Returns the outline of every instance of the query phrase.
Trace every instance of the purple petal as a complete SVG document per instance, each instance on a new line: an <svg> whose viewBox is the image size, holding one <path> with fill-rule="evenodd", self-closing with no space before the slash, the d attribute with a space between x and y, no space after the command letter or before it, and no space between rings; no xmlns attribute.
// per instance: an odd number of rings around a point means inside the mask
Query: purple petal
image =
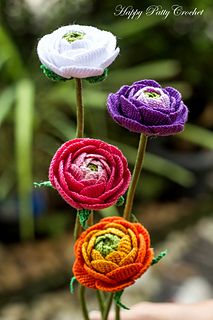
<svg viewBox="0 0 213 320"><path fill-rule="evenodd" d="M133 85L140 85L141 87L141 88L145 86L149 86L161 88L161 85L157 82L151 79L144 79L146 80L142 80L134 82Z"/></svg>
<svg viewBox="0 0 213 320"><path fill-rule="evenodd" d="M136 107L132 104L130 100L127 99L123 96L121 96L120 99L121 104L120 104L122 112L124 116L129 118L133 120L135 120L139 122L141 121L141 117L140 113Z"/></svg>

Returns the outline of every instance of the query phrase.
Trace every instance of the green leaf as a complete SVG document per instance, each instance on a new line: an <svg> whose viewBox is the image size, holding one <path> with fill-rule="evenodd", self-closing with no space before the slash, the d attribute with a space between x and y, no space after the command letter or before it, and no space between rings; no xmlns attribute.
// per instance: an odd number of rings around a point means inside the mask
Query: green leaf
<svg viewBox="0 0 213 320"><path fill-rule="evenodd" d="M184 131L181 134L177 135L178 138L189 141L204 148L206 148L212 150L213 150L213 133L210 131L204 128L191 124L187 124Z"/></svg>
<svg viewBox="0 0 213 320"><path fill-rule="evenodd" d="M122 303L121 303L120 299L121 301L121 297L123 293L123 289L122 291L115 292L114 296L114 300L119 307L124 309L126 310L130 310L129 308Z"/></svg>
<svg viewBox="0 0 213 320"><path fill-rule="evenodd" d="M33 159L32 152L33 122L34 104L34 86L32 82L28 79L18 81L16 88L16 98L15 121L15 140L16 156L18 187L19 202L20 216L20 235L23 240L25 239L34 238L34 226L32 206L32 165L33 167L32 160Z"/></svg>
<svg viewBox="0 0 213 320"><path fill-rule="evenodd" d="M84 228L82 229L86 229L88 228L87 221L91 213L91 210L83 209L82 210L78 210L79 221L81 225Z"/></svg>
<svg viewBox="0 0 213 320"><path fill-rule="evenodd" d="M146 152L143 167L145 169L167 178L172 181L177 183L182 186L186 187L190 187L194 184L195 178L193 173L177 164L160 156L156 155ZM130 164L134 165L136 157L137 149L128 145L115 141L107 139L109 143L116 145L121 149L126 156Z"/></svg>
<svg viewBox="0 0 213 320"><path fill-rule="evenodd" d="M153 265L157 263L163 258L167 255L167 249L161 252L160 253L158 256L153 258L151 265Z"/></svg>
<svg viewBox="0 0 213 320"><path fill-rule="evenodd" d="M39 183L35 182L33 183L34 187L48 187L53 188L53 187L50 181L44 181Z"/></svg>
<svg viewBox="0 0 213 320"><path fill-rule="evenodd" d="M3 90L0 96L0 125L1 125L7 116L11 109L12 105L14 101L15 96L15 92L14 88L10 87L6 88L8 89Z"/></svg>

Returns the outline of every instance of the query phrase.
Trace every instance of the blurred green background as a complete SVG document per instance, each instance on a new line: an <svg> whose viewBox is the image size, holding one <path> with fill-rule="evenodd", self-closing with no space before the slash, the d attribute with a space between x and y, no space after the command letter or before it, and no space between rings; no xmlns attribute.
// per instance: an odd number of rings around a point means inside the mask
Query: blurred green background
<svg viewBox="0 0 213 320"><path fill-rule="evenodd" d="M121 51L119 56L110 68L107 80L95 85L84 82L85 125L86 136L102 139L118 146L126 156L132 170L137 149L138 135L130 132L113 123L106 110L106 98L109 93L118 90L121 85L148 78L155 79L163 85L171 85L181 91L184 100L190 111L188 125L183 133L172 137L150 138L142 175L138 187L133 211L151 230L154 244L162 240L173 230L182 230L196 223L202 218L212 213L213 165L213 104L212 100L213 86L212 77L213 33L211 1L191 0L181 4L186 11L196 8L205 12L200 16L182 16L176 17L171 13L166 20L157 15L147 16L143 13L139 20L115 15L115 5L129 6L139 10L144 10L153 3L146 1L123 1L115 3L115 1L65 0L0 0L0 164L0 241L6 246L29 240L33 243L47 239L60 239L66 234L71 234L74 221L74 212L60 197L55 190L33 189L33 183L47 180L49 164L54 153L63 142L75 137L75 100L74 83L70 81L63 83L52 82L43 75L40 69L36 49L39 38L63 25L72 24L87 24L113 32L117 37ZM114 214L116 209L112 208L98 213L97 217L108 214ZM163 9L171 10L172 1L164 1Z"/></svg>

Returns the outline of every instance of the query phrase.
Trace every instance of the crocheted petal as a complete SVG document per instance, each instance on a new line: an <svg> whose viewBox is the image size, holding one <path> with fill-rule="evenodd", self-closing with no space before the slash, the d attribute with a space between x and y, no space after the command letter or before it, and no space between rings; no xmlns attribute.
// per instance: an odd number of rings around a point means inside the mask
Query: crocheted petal
<svg viewBox="0 0 213 320"><path fill-rule="evenodd" d="M120 262L119 265L120 267L128 265L133 263L134 262L138 252L138 249L135 248L131 250L129 254L124 257Z"/></svg>
<svg viewBox="0 0 213 320"><path fill-rule="evenodd" d="M184 123L175 123L177 124L165 125L153 126L149 126L149 129L152 133L152 135L161 136L167 136L175 134L183 131L184 129Z"/></svg>
<svg viewBox="0 0 213 320"><path fill-rule="evenodd" d="M117 249L117 250L126 253L124 254L128 254L131 250L132 249L131 245L131 241L129 235L124 236L120 241Z"/></svg>
<svg viewBox="0 0 213 320"><path fill-rule="evenodd" d="M142 263L146 255L147 247L145 240L145 239L142 234L139 234L139 245L137 257L135 262L140 263Z"/></svg>
<svg viewBox="0 0 213 320"><path fill-rule="evenodd" d="M132 247L138 249L138 245L137 238L134 232L130 229L128 229L128 232L130 236Z"/></svg>
<svg viewBox="0 0 213 320"><path fill-rule="evenodd" d="M69 188L69 189L74 190L77 192L80 192L84 186L85 185L81 182L80 182L74 178L70 172L66 172L65 170L64 174L67 184Z"/></svg>
<svg viewBox="0 0 213 320"><path fill-rule="evenodd" d="M125 280L127 280L135 276L142 268L142 264L140 263L132 263L134 264L125 265L127 266L120 267L108 273L107 272L107 277L108 277L117 281L117 282L121 282Z"/></svg>
<svg viewBox="0 0 213 320"><path fill-rule="evenodd" d="M180 102L182 98L181 93L174 88L170 87L165 87L164 89L168 94L170 96L174 97L176 101L176 103L180 103Z"/></svg>
<svg viewBox="0 0 213 320"><path fill-rule="evenodd" d="M122 126L133 132L143 133L147 135L151 135L153 134L150 128L151 127L145 126L136 121L125 117L121 115L115 115L114 118L115 121Z"/></svg>
<svg viewBox="0 0 213 320"><path fill-rule="evenodd" d="M104 69L107 67L115 60L118 55L120 51L120 49L118 48L109 56L108 56L106 60L100 64L100 67Z"/></svg>
<svg viewBox="0 0 213 320"><path fill-rule="evenodd" d="M113 270L114 270L119 267L118 266L118 265L110 261L102 260L95 260L97 261L92 261L91 264L94 269L99 272L103 274L106 274Z"/></svg>
<svg viewBox="0 0 213 320"><path fill-rule="evenodd" d="M139 122L141 121L141 117L140 113L135 105L129 100L123 96L121 96L120 99L120 105L122 112L124 116L133 120L135 120Z"/></svg>
<svg viewBox="0 0 213 320"><path fill-rule="evenodd" d="M143 80L137 81L133 83L134 87L135 85L139 85L140 87L140 89L146 86L149 86L161 88L161 85L157 82L153 80L149 79L147 79Z"/></svg>
<svg viewBox="0 0 213 320"><path fill-rule="evenodd" d="M152 262L154 255L153 249L151 247L147 252L146 258L145 259L143 263L143 267L139 270L138 274L134 275L133 279L135 280L136 279L142 275L142 274L146 272L146 271L150 266Z"/></svg>
<svg viewBox="0 0 213 320"><path fill-rule="evenodd" d="M83 242L82 249L82 253L84 260L88 266L91 266L90 260L88 255L87 252L87 248L88 244L86 241L84 244Z"/></svg>
<svg viewBox="0 0 213 320"><path fill-rule="evenodd" d="M92 260L103 260L104 258L98 250L94 249L93 249L91 253Z"/></svg>
<svg viewBox="0 0 213 320"><path fill-rule="evenodd" d="M81 204L83 205L85 209L92 210L99 210L107 208L111 206L115 205L116 201L117 203L117 198L115 199L111 199L114 200L106 203L94 204Z"/></svg>
<svg viewBox="0 0 213 320"><path fill-rule="evenodd" d="M117 284L117 283L113 285L103 282L99 281L96 281L95 286L96 284L96 289L107 292L115 292L120 291L127 287L132 285L135 282L131 280L127 282L125 280L125 282L121 284Z"/></svg>
<svg viewBox="0 0 213 320"><path fill-rule="evenodd" d="M124 234L127 234L127 232L126 228L119 224L114 222L110 223L108 223L107 226L107 228L115 228L122 231Z"/></svg>
<svg viewBox="0 0 213 320"><path fill-rule="evenodd" d="M104 70L103 68L87 67L73 66L67 67L62 67L58 70L52 70L56 73L63 77L68 79L72 77L75 78L85 78L89 77L98 76L103 74Z"/></svg>
<svg viewBox="0 0 213 320"><path fill-rule="evenodd" d="M84 195L88 197L95 198L99 197L103 192L104 194L105 188L106 183L104 182L101 183L97 184L88 186L84 188L81 190L80 194L84 196Z"/></svg>
<svg viewBox="0 0 213 320"><path fill-rule="evenodd" d="M101 280L100 281L110 285L116 285L116 281L107 277L107 276L101 273L97 272L94 270L90 268L86 265L84 265L84 267L89 276L90 276L97 280Z"/></svg>
<svg viewBox="0 0 213 320"><path fill-rule="evenodd" d="M113 93L109 94L108 98L107 99L107 105L108 111L113 118L115 114L119 115L120 113L119 109L120 107L120 96L117 94L111 94Z"/></svg>
<svg viewBox="0 0 213 320"><path fill-rule="evenodd" d="M114 262L115 264L119 265L121 260L127 255L123 252L119 251L114 251L110 253L104 258L108 261Z"/></svg>
<svg viewBox="0 0 213 320"><path fill-rule="evenodd" d="M73 272L77 280L83 285L89 288L94 288L95 290L95 282L96 282L95 278L91 277L92 276L86 273L85 268L80 265L77 260L74 263L73 268Z"/></svg>
<svg viewBox="0 0 213 320"><path fill-rule="evenodd" d="M102 194L99 198L101 201L105 201L105 200L113 198L111 197L116 197L117 199L121 196L120 195L124 194L128 186L128 184L124 190L124 181L122 178L117 185L110 190L109 190Z"/></svg>
<svg viewBox="0 0 213 320"><path fill-rule="evenodd" d="M63 189L58 182L57 178L55 176L54 178L54 184L53 184L54 186L57 190L61 196L68 204L77 209L82 209L84 208L80 203L73 200L74 199L70 197ZM51 182L52 184L52 181Z"/></svg>
<svg viewBox="0 0 213 320"><path fill-rule="evenodd" d="M139 223L136 223L134 224L138 232L138 233L142 234L148 248L149 246L150 248L150 237L149 233L145 227Z"/></svg>

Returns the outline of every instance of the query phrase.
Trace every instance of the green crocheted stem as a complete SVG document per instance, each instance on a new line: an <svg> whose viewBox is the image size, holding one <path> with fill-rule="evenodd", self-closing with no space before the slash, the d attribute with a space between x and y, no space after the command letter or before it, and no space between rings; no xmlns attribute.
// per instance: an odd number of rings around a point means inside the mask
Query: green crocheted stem
<svg viewBox="0 0 213 320"><path fill-rule="evenodd" d="M33 183L34 187L49 187L53 188L53 187L50 181L45 181L38 183L39 182L35 182Z"/></svg>
<svg viewBox="0 0 213 320"><path fill-rule="evenodd" d="M73 294L74 292L74 282L76 281L76 277L74 275L71 279L70 284L70 293Z"/></svg>
<svg viewBox="0 0 213 320"><path fill-rule="evenodd" d="M116 206L122 206L123 205L125 200L123 196L121 196L116 203Z"/></svg>
<svg viewBox="0 0 213 320"><path fill-rule="evenodd" d="M54 81L63 81L72 80L73 78L68 79L64 78L59 75L58 75L49 69L44 65L42 65L44 64L40 65L40 69L42 70L45 75L45 76Z"/></svg>
<svg viewBox="0 0 213 320"><path fill-rule="evenodd" d="M116 235L112 235L114 234L107 233L107 234L100 236L99 235L96 239L95 245L95 249L101 253L104 257L108 255L109 253L114 251L117 250L118 245L120 241L120 238Z"/></svg>
<svg viewBox="0 0 213 320"><path fill-rule="evenodd" d="M91 213L91 210L83 209L82 210L78 210L79 221L81 225L84 229L87 229L88 228L87 221Z"/></svg>
<svg viewBox="0 0 213 320"><path fill-rule="evenodd" d="M167 249L164 251L160 252L160 253L157 257L153 258L151 265L153 265L157 263L163 258L167 255Z"/></svg>
<svg viewBox="0 0 213 320"><path fill-rule="evenodd" d="M102 81L106 79L108 75L108 68L105 68L103 74L99 76L97 76L85 78L85 80L89 82L90 83L97 83Z"/></svg>
<svg viewBox="0 0 213 320"><path fill-rule="evenodd" d="M113 298L115 302L117 305L118 306L121 308L128 310L130 310L129 308L122 303L121 302L120 300L123 293L123 289L122 291L119 291L114 294L114 298Z"/></svg>

